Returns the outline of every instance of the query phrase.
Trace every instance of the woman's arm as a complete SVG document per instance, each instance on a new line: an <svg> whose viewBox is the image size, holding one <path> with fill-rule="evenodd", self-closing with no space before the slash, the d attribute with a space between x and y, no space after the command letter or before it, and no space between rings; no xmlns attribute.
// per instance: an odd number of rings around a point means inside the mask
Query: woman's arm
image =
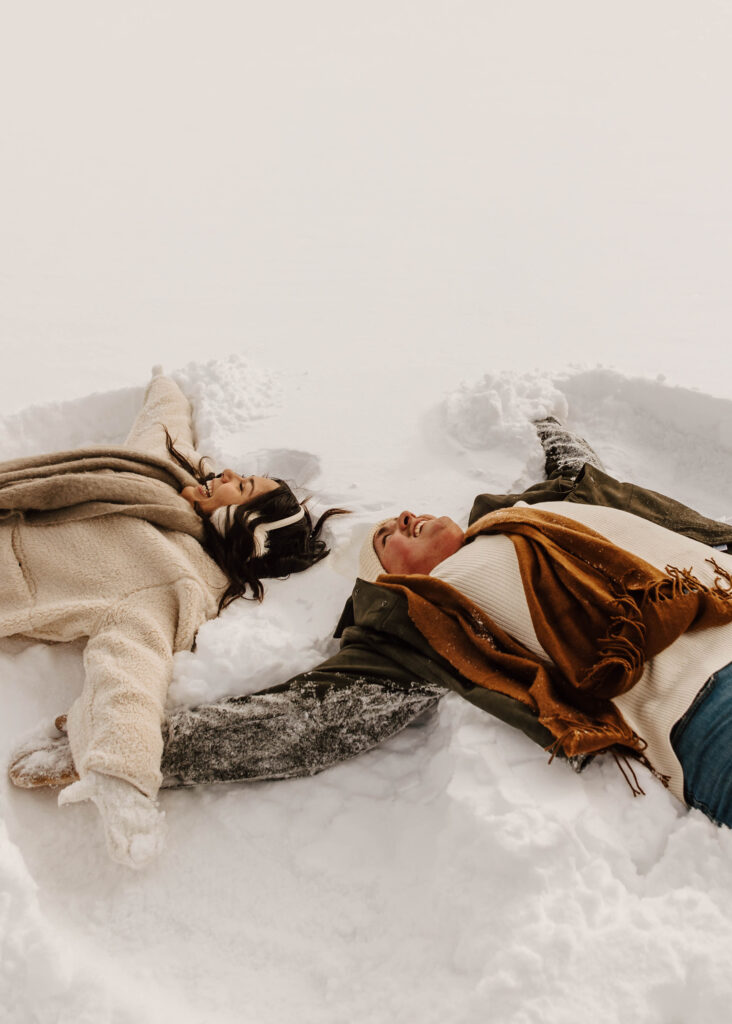
<svg viewBox="0 0 732 1024"><path fill-rule="evenodd" d="M173 651L192 639L189 621L195 625L206 619L200 588L183 581L179 584L149 587L128 596L108 612L88 641L84 653L85 680L82 692L69 711L68 731L76 767L81 776L90 770L125 779L153 799L161 780L159 768L162 749L161 727L168 687L172 677Z"/></svg>
<svg viewBox="0 0 732 1024"><path fill-rule="evenodd" d="M146 391L143 407L135 420L125 443L130 447L164 458L169 458L166 444L165 429L166 427L176 447L189 461L197 462L199 457L195 450L192 431L190 402L172 379L161 374L153 377Z"/></svg>

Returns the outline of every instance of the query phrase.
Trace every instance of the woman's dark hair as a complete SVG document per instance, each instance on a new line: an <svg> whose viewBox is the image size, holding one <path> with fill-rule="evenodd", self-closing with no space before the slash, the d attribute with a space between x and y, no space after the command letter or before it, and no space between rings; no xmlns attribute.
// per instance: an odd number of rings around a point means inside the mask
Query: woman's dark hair
<svg viewBox="0 0 732 1024"><path fill-rule="evenodd" d="M207 516L201 515L204 531L203 546L227 577L229 584L219 603L219 612L239 596L246 596L247 586L251 591L251 599L262 601L264 594L262 578L281 578L308 568L325 557L330 551L319 535L326 520L334 515L349 513L346 509L332 508L323 513L313 527L309 512L283 480L276 479L277 488L256 498L245 506L230 506L224 536L215 528ZM204 457L195 466L178 451L166 429L167 448L172 458L201 484L217 475L206 471ZM269 532L267 549L257 558L254 528L290 517L301 510L305 513L297 522Z"/></svg>

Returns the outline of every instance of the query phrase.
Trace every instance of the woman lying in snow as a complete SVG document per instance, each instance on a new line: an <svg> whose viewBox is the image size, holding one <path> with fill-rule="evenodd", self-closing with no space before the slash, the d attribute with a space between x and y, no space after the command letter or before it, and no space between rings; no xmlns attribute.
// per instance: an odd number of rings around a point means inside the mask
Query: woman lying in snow
<svg viewBox="0 0 732 1024"><path fill-rule="evenodd" d="M0 593L0 636L14 635L55 642L86 637L84 689L68 714L68 739L80 780L62 793L62 804L91 799L101 811L111 856L124 862L143 862L159 844L159 816L154 803L161 780L161 725L174 652L191 648L199 626L248 589L257 600L263 597L262 577L280 577L305 569L328 554L319 533L326 518L342 510L329 509L313 528L309 513L283 481L257 476L243 477L226 468L221 474L204 473L204 462L193 448L189 402L173 381L159 374L150 383L143 406L123 447L86 449L18 460L0 465L0 559L3 583Z"/></svg>
<svg viewBox="0 0 732 1024"><path fill-rule="evenodd" d="M681 799L732 826L732 742L726 724L716 732L732 693L732 604L730 597L732 558L720 549L732 544L732 527L706 518L669 498L607 476L588 444L548 419L536 425L546 452L549 479L520 494L477 496L466 532L451 520L403 513L374 527L362 548L359 579L339 624L341 651L322 664L264 692L172 712L165 724L162 769L167 786L284 778L312 774L377 745L426 713L449 688L567 759L578 771L590 755L606 750L640 757ZM12 775L17 785L65 784L74 773L68 744L63 736L36 741L17 753Z"/></svg>

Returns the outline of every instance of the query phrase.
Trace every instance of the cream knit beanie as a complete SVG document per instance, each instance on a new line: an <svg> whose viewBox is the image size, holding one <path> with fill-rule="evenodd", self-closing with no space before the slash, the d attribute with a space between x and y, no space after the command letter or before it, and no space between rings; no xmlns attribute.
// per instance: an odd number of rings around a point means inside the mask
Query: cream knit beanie
<svg viewBox="0 0 732 1024"><path fill-rule="evenodd" d="M384 519L373 526L365 538L361 547L359 558L359 577L368 582L375 582L378 576L387 572L381 564L375 551L373 543L375 535L378 530L389 519Z"/></svg>

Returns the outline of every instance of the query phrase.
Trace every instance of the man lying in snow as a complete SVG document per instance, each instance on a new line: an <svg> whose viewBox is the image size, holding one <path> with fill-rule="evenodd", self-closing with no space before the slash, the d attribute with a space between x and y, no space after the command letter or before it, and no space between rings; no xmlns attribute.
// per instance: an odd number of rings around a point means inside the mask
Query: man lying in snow
<svg viewBox="0 0 732 1024"><path fill-rule="evenodd" d="M171 712L164 729L163 773L167 787L311 775L379 744L427 711L450 689L580 768L590 754L612 751L635 792L640 790L627 756L643 761L678 797L722 823L732 825L732 743L716 731L732 681L732 557L722 550L732 543L732 526L710 520L671 499L609 477L588 445L550 419L536 424L547 456L549 479L520 494L477 496L466 532L450 519L404 512L375 526L362 546L359 577L337 629L342 649L321 665L260 693ZM34 742L15 754L10 777L20 786L64 785L76 777L64 736Z"/></svg>

